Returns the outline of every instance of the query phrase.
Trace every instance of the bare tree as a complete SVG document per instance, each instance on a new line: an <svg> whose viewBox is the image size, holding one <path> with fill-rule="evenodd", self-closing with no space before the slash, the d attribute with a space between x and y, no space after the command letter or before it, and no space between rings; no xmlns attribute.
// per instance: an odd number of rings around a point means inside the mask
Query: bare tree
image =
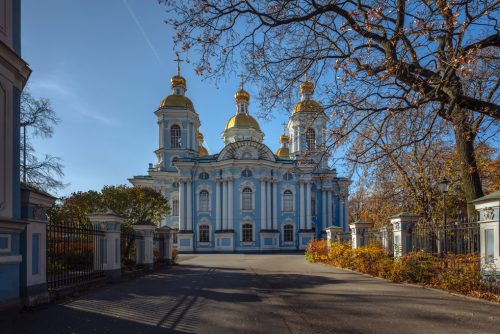
<svg viewBox="0 0 500 334"><path fill-rule="evenodd" d="M330 131L331 149L360 134L359 129L369 122L377 125L380 132L392 118L406 118L411 121L413 113L425 111L430 121L441 118L451 125L461 168L462 183L468 202L483 195L474 149L475 140L482 130L496 127L500 118L499 92L500 74L498 61L500 40L497 20L500 4L497 0L446 1L442 0L362 0L328 1L306 0L189 0L183 1L159 0L177 14L169 22L176 30L175 42L186 51L195 48L198 56L196 71L210 78L226 74L240 62L246 66L249 76L261 84L260 91L261 104L265 114L290 104L297 81L307 72L321 84L327 97L325 101L331 115ZM364 149L369 150L378 146L378 137L375 132ZM411 143L403 141L401 147Z"/></svg>
<svg viewBox="0 0 500 334"><path fill-rule="evenodd" d="M61 189L66 186L61 180L64 175L60 158L49 155L45 155L41 160L36 156L35 150L30 142L30 134L28 134L29 129L33 130L31 136L38 136L44 138L48 138L52 137L55 125L60 122L48 99L36 99L25 89L21 96L21 108L20 125L23 130L23 137L21 141L21 149L23 160L21 167L22 182L30 184L47 191Z"/></svg>

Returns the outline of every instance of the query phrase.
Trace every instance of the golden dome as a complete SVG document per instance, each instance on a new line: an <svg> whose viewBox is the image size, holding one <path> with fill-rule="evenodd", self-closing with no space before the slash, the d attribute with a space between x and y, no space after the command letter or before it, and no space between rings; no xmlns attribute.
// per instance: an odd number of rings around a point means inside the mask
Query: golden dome
<svg viewBox="0 0 500 334"><path fill-rule="evenodd" d="M287 142L289 142L289 136L284 134L280 136L280 143Z"/></svg>
<svg viewBox="0 0 500 334"><path fill-rule="evenodd" d="M301 83L300 86L300 92L301 94L308 93L312 94L314 91L314 85L311 81L307 80L306 81Z"/></svg>
<svg viewBox="0 0 500 334"><path fill-rule="evenodd" d="M258 122L251 116L247 114L241 113L230 118L226 125L225 130L227 130L234 127L251 127L258 131L261 131Z"/></svg>
<svg viewBox="0 0 500 334"><path fill-rule="evenodd" d="M203 156L202 157L210 155L208 153L208 151L204 146L200 145L198 149L199 156Z"/></svg>
<svg viewBox="0 0 500 334"><path fill-rule="evenodd" d="M289 158L289 148L281 147L276 151L276 155L280 158Z"/></svg>
<svg viewBox="0 0 500 334"><path fill-rule="evenodd" d="M247 102L249 102L250 97L249 93L242 89L241 89L235 93L234 97L237 102L241 100L243 100Z"/></svg>
<svg viewBox="0 0 500 334"><path fill-rule="evenodd" d="M178 75L171 77L171 83L172 87L177 86L182 86L185 90L186 88L186 80L182 76Z"/></svg>
<svg viewBox="0 0 500 334"><path fill-rule="evenodd" d="M295 109L294 107L293 113L302 112L322 112L323 108L320 103L314 100L303 100L296 104Z"/></svg>
<svg viewBox="0 0 500 334"><path fill-rule="evenodd" d="M170 95L163 99L160 105L160 108L169 107L181 107L190 109L194 110L194 108L193 104L191 100L185 96L181 95Z"/></svg>
<svg viewBox="0 0 500 334"><path fill-rule="evenodd" d="M198 132L197 137L198 140L202 141L204 138L203 134L200 132Z"/></svg>

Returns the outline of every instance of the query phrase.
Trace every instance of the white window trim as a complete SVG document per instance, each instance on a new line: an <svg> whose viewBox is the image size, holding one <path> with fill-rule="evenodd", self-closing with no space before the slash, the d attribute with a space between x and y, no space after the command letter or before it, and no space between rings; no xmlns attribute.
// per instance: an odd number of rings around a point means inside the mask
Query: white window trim
<svg viewBox="0 0 500 334"><path fill-rule="evenodd" d="M292 221L290 220L286 220L283 224L281 229L282 235L281 240L284 245L291 245L295 243L295 227ZM284 235L285 236L284 232L285 230L285 226L292 226L292 241L285 241Z"/></svg>
<svg viewBox="0 0 500 334"><path fill-rule="evenodd" d="M210 244L212 241L212 227L208 220L207 219L203 219L198 222L197 233L198 231L198 236L197 240L199 245L210 245ZM199 241L200 237L200 226L208 226L209 240L208 242L201 242Z"/></svg>
<svg viewBox="0 0 500 334"><path fill-rule="evenodd" d="M240 201L239 206L240 212L244 213L255 212L255 207L256 209L255 203L256 193L256 189L255 185L251 182L250 181L246 181L239 185ZM252 191L252 209L250 210L243 210L243 190L246 188L250 188Z"/></svg>
<svg viewBox="0 0 500 334"><path fill-rule="evenodd" d="M295 187L289 184L287 184L283 186L281 190L281 213L284 214L294 214L296 210L296 194ZM284 208L285 208L284 201L284 192L288 190L292 192L292 211L285 211Z"/></svg>
<svg viewBox="0 0 500 334"><path fill-rule="evenodd" d="M211 215L212 211L212 191L211 187L207 184L204 183L196 187L196 197L195 202L196 200L196 205L197 215L203 214L207 214ZM209 194L208 199L208 211L201 211L200 208L199 197L200 193L202 190L206 190Z"/></svg>
<svg viewBox="0 0 500 334"><path fill-rule="evenodd" d="M255 245L256 241L256 227L254 221L249 217L245 217L242 221L240 225L240 244L246 246ZM252 226L252 241L243 241L243 225L245 224L251 224Z"/></svg>

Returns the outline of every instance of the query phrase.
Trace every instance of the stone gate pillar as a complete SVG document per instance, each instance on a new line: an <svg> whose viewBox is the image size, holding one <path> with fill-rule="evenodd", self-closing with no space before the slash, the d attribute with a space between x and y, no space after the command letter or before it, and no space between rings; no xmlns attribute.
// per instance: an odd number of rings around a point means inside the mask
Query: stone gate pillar
<svg viewBox="0 0 500 334"><path fill-rule="evenodd" d="M480 237L481 270L483 275L499 277L500 273L500 195L500 191L498 191L485 196L484 196L473 201L476 210L479 211Z"/></svg>
<svg viewBox="0 0 500 334"><path fill-rule="evenodd" d="M409 252L411 252L413 247L412 242L412 231L420 216L416 214L406 212L402 212L389 218L393 228L393 235L394 257L399 257Z"/></svg>
<svg viewBox="0 0 500 334"><path fill-rule="evenodd" d="M93 251L102 261L102 266L106 276L109 280L114 281L121 279L121 232L120 227L124 220L124 218L113 213L109 212L104 212L100 213L91 213L88 217L93 226L98 226L104 232L104 236L98 241L98 251Z"/></svg>
<svg viewBox="0 0 500 334"><path fill-rule="evenodd" d="M144 238L141 240L135 240L137 241L141 241L142 245L136 245L138 251L137 254L139 258L137 260L137 264L144 264L147 269L153 269L154 262L153 247L153 234L156 226L152 224L133 224L133 230Z"/></svg>
<svg viewBox="0 0 500 334"><path fill-rule="evenodd" d="M342 227L338 226L329 226L331 227L327 227L325 230L327 237L327 244L329 247L331 243L339 241L339 234L342 233Z"/></svg>
<svg viewBox="0 0 500 334"><path fill-rule="evenodd" d="M162 242L160 242L160 256L163 261L167 263L171 263L171 255L172 251L173 235L171 229L167 227L162 227L157 230L157 231L159 235Z"/></svg>
<svg viewBox="0 0 500 334"><path fill-rule="evenodd" d="M369 229L372 225L371 223L359 221L357 221L352 224L349 225L350 229L351 229L352 243L352 248L354 249L368 246L368 235Z"/></svg>

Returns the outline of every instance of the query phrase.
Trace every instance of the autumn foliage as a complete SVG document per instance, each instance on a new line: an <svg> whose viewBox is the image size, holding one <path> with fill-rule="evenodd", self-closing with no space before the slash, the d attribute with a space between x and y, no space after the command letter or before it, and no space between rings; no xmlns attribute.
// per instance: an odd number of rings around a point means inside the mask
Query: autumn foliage
<svg viewBox="0 0 500 334"><path fill-rule="evenodd" d="M328 245L326 240L314 240L309 243L305 253L306 259L310 262L318 262L342 268L348 269L391 280L400 283L415 283L463 294L487 299L500 302L500 290L496 284L496 290L488 290L488 286L482 280L480 272L480 263L478 254L461 255L449 254L442 259L424 251L412 252L395 259L383 247L375 246L353 249L350 243L339 243L335 242Z"/></svg>

